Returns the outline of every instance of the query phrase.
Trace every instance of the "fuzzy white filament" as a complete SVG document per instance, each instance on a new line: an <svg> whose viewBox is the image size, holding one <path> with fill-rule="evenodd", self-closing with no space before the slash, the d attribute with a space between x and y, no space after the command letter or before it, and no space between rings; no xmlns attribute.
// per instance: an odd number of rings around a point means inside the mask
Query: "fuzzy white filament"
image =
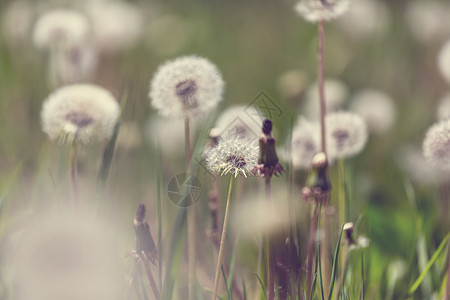
<svg viewBox="0 0 450 300"><path fill-rule="evenodd" d="M44 102L41 114L42 129L48 135L51 140L58 140L62 143L72 143L75 139L85 144L95 141L110 139L120 113L120 109L118 103L110 92L98 86L87 84L77 84L60 88L51 94Z"/></svg>
<svg viewBox="0 0 450 300"><path fill-rule="evenodd" d="M259 152L259 148L256 142L240 137L233 137L228 139L220 140L217 146L208 151L206 155L206 162L209 170L214 173L221 175L221 176L230 173L236 177L241 174L246 177L250 174L257 163Z"/></svg>
<svg viewBox="0 0 450 300"><path fill-rule="evenodd" d="M163 116L180 118L187 117L191 118L196 116L203 115L213 110L222 99L224 87L224 82L220 73L215 65L205 58L194 56L186 56L170 61L159 67L151 82L149 95L152 104Z"/></svg>
<svg viewBox="0 0 450 300"><path fill-rule="evenodd" d="M327 145L329 152L329 156L332 158L347 158L358 154L364 147L367 140L367 128L366 124L362 118L354 113L346 112L335 112L337 113L328 114L325 119L327 131Z"/></svg>
<svg viewBox="0 0 450 300"><path fill-rule="evenodd" d="M47 12L41 16L40 16L35 25L34 30L33 40L36 47L45 49L52 48L62 48L66 49L84 43L90 34L90 29L88 19L82 14L74 10L62 9L58 9Z"/></svg>
<svg viewBox="0 0 450 300"><path fill-rule="evenodd" d="M299 15L301 15L306 21L311 22L318 22L321 20L330 21L339 17L343 14L348 11L349 1L347 0L302 0L296 5L295 9Z"/></svg>
<svg viewBox="0 0 450 300"><path fill-rule="evenodd" d="M315 154L320 153L320 136L319 125L311 122L302 117L297 121L297 123L293 129L291 147L292 163L295 168L306 169L310 169L312 166L312 160Z"/></svg>
<svg viewBox="0 0 450 300"><path fill-rule="evenodd" d="M423 144L423 153L426 159L434 166L441 169L446 170L450 170L450 120L447 120L437 123L430 127L427 132Z"/></svg>

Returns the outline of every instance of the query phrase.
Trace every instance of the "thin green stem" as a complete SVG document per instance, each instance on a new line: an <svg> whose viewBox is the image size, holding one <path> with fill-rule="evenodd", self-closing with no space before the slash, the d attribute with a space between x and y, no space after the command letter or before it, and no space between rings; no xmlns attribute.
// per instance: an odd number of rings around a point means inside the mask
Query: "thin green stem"
<svg viewBox="0 0 450 300"><path fill-rule="evenodd" d="M338 196L339 218L341 224L342 224L346 222L345 203L345 176L344 159L339 157L338 162L338 179L337 177L338 185Z"/></svg>
<svg viewBox="0 0 450 300"><path fill-rule="evenodd" d="M318 225L319 215L319 211L320 209L317 203L314 208L313 217L312 215L311 221L309 241L306 266L307 289L307 298L309 299L312 291L313 271L313 263L316 251L316 234Z"/></svg>
<svg viewBox="0 0 450 300"><path fill-rule="evenodd" d="M75 209L78 205L78 150L79 146L77 141L75 139L71 147L70 169L71 177L71 197L73 209Z"/></svg>
<svg viewBox="0 0 450 300"><path fill-rule="evenodd" d="M268 265L268 284L267 288L268 292L268 300L273 300L275 296L274 294L275 286L275 256L273 244L269 235L268 240L268 256L269 260ZM265 179L265 192L266 200L270 206L271 204L271 176L266 176Z"/></svg>
<svg viewBox="0 0 450 300"><path fill-rule="evenodd" d="M320 20L318 26L318 57L317 55L318 63L318 83L319 89L320 111L321 137L321 146L322 152L326 153L326 137L325 132L326 134L325 121L326 109L325 96L324 79L325 75L324 58L324 41L325 37L324 30L324 20Z"/></svg>
<svg viewBox="0 0 450 300"><path fill-rule="evenodd" d="M213 296L212 299L215 300L217 296L218 286L220 278L220 271L222 263L223 257L224 248L225 240L227 232L229 216L230 202L231 197L234 178L233 176L230 176L230 180L226 205L224 220L221 237L219 252L218 256L215 276L213 292Z"/></svg>

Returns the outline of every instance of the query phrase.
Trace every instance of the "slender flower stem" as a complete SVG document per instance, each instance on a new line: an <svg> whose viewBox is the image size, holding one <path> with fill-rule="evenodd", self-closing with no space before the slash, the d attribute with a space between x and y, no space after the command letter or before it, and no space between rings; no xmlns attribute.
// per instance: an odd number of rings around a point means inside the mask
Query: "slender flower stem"
<svg viewBox="0 0 450 300"><path fill-rule="evenodd" d="M345 248L343 252L342 265L341 269L341 274L333 296L333 300L337 300L339 296L340 291L342 287L343 286L347 268L349 252L349 247L350 245L346 242L344 246Z"/></svg>
<svg viewBox="0 0 450 300"><path fill-rule="evenodd" d="M70 165L71 179L71 198L73 209L75 209L78 205L78 151L79 146L78 142L74 140L72 144L71 151Z"/></svg>
<svg viewBox="0 0 450 300"><path fill-rule="evenodd" d="M189 285L188 300L195 300L196 274L196 229L195 208L193 205L187 208L187 220L188 250L189 272ZM185 142L186 164L186 173L190 173L191 165L192 153L190 139L190 125L189 118L185 116Z"/></svg>
<svg viewBox="0 0 450 300"><path fill-rule="evenodd" d="M317 203L314 208L313 217L312 215L309 239L307 259L306 267L307 287L307 299L310 299L311 290L312 286L313 274L313 263L315 255L316 249L316 238L319 216L319 211L320 209Z"/></svg>
<svg viewBox="0 0 450 300"><path fill-rule="evenodd" d="M268 256L269 260L268 267L268 287L267 285L268 293L268 300L272 300L274 299L275 277L275 256L273 244L269 236L268 239ZM270 175L266 175L265 180L265 192L266 200L271 206L271 177Z"/></svg>
<svg viewBox="0 0 450 300"><path fill-rule="evenodd" d="M324 79L325 75L324 58L324 21L323 19L319 21L318 28L318 83L319 89L320 111L321 137L321 146L322 152L326 153L326 137L325 132L326 134L325 121L326 109L325 98Z"/></svg>
<svg viewBox="0 0 450 300"><path fill-rule="evenodd" d="M220 273L223 257L224 246L227 232L229 216L230 202L230 201L234 179L234 177L230 175L230 180L226 205L224 220L221 237L219 252L218 256L215 276L213 292L213 296L212 299L215 300L217 296L218 286L220 278Z"/></svg>
<svg viewBox="0 0 450 300"><path fill-rule="evenodd" d="M338 196L339 216L340 224L342 224L346 222L347 221L346 217L345 208L345 187L344 180L345 174L344 163L344 159L340 158L338 161Z"/></svg>
<svg viewBox="0 0 450 300"><path fill-rule="evenodd" d="M148 260L146 259L144 255L140 254L139 255L140 259L142 263L144 266L145 271L154 295L156 300L158 300L160 299L160 295L156 284L150 268Z"/></svg>

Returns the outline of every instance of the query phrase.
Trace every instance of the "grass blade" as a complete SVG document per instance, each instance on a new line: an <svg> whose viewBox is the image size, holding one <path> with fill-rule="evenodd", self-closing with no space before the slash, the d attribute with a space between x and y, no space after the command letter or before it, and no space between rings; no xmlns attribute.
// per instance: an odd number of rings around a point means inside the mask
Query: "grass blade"
<svg viewBox="0 0 450 300"><path fill-rule="evenodd" d="M267 300L267 296L266 291L264 285L259 276L257 273L254 273L256 276L259 282L264 294L265 299Z"/></svg>
<svg viewBox="0 0 450 300"><path fill-rule="evenodd" d="M98 177L98 180L102 188L103 187L104 187L106 183L111 165L115 147L119 131L120 125L119 121L115 126L113 134L105 149L103 154L102 161Z"/></svg>
<svg viewBox="0 0 450 300"><path fill-rule="evenodd" d="M321 299L324 300L324 294L322 278L321 261L320 248L320 244L318 240L317 245L318 252L317 250L318 263L319 277L319 282L321 294Z"/></svg>
<svg viewBox="0 0 450 300"><path fill-rule="evenodd" d="M343 224L341 228L338 241L336 247L333 260L332 272L331 276L330 285L330 289L329 293L328 300L331 300L333 292L336 275L337 265L339 254L340 247L344 224Z"/></svg>
<svg viewBox="0 0 450 300"><path fill-rule="evenodd" d="M223 278L227 292L229 299L231 300L232 298L231 292L229 286L227 279L226 274L224 270L223 265L221 265L221 269Z"/></svg>
<svg viewBox="0 0 450 300"><path fill-rule="evenodd" d="M361 251L361 273L362 285L361 296L361 300L364 300L365 286L364 269L364 254L363 256L364 251Z"/></svg>
<svg viewBox="0 0 450 300"><path fill-rule="evenodd" d="M409 294L412 295L420 285L423 280L434 263L439 256L443 251L450 237L450 233L448 233L443 240L436 251L434 253L423 271L412 285L410 289L409 290Z"/></svg>

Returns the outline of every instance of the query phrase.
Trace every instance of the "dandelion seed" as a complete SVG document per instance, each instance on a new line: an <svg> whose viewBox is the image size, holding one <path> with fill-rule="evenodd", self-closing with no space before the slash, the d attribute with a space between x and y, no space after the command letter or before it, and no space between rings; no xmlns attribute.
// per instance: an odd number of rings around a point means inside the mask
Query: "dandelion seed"
<svg viewBox="0 0 450 300"><path fill-rule="evenodd" d="M252 174L252 171L257 163L259 152L259 148L257 145L256 141L250 141L250 140L238 137L220 140L217 146L208 151L206 155L206 162L208 169L212 172L222 176L231 173L236 177L241 174L245 177Z"/></svg>
<svg viewBox="0 0 450 300"><path fill-rule="evenodd" d="M295 9L299 15L303 17L306 21L311 22L318 22L321 20L329 21L335 19L339 17L343 14L348 11L349 4L349 0L302 0L296 5Z"/></svg>
<svg viewBox="0 0 450 300"><path fill-rule="evenodd" d="M331 112L336 111L341 108L348 96L348 89L346 85L342 81L335 79L330 78L325 80L324 84L325 94L326 95L325 102L326 111ZM305 98L304 113L305 115L312 120L316 120L320 117L319 94L318 83L316 82L308 88Z"/></svg>
<svg viewBox="0 0 450 300"><path fill-rule="evenodd" d="M316 153L320 152L320 135L318 124L310 122L301 116L293 130L292 136L291 147L291 153L293 166L296 168L305 169L310 169L312 166L312 159Z"/></svg>
<svg viewBox="0 0 450 300"><path fill-rule="evenodd" d="M450 93L448 93L441 99L437 110L437 117L439 121L450 119Z"/></svg>
<svg viewBox="0 0 450 300"><path fill-rule="evenodd" d="M75 139L85 144L110 138L120 113L119 105L111 93L100 87L87 84L78 84L62 87L55 91L44 101L41 113L42 129L48 135L51 140L57 140L61 143L72 143Z"/></svg>
<svg viewBox="0 0 450 300"><path fill-rule="evenodd" d="M450 40L444 44L439 53L438 58L438 67L441 74L445 80L449 83L450 83Z"/></svg>
<svg viewBox="0 0 450 300"><path fill-rule="evenodd" d="M115 52L124 50L134 45L141 36L144 22L142 13L137 7L126 1L86 1L86 5L85 10L91 21L93 30L93 36L95 45L103 52Z"/></svg>
<svg viewBox="0 0 450 300"><path fill-rule="evenodd" d="M226 138L239 136L240 137L252 139L256 139L259 137L260 129L260 125L263 121L263 117L254 107L250 107L242 105L237 105L229 108L222 113L217 120L215 126L215 130L219 133L222 138Z"/></svg>
<svg viewBox="0 0 450 300"><path fill-rule="evenodd" d="M213 110L222 99L224 84L221 75L215 65L204 58L193 56L186 56L167 62L158 69L151 82L149 97L151 98L153 107L157 109L163 116L180 118L187 117L193 117L203 115Z"/></svg>
<svg viewBox="0 0 450 300"><path fill-rule="evenodd" d="M383 92L371 89L365 89L367 90L362 90L356 93L351 104L351 110L363 118L367 125L370 131L379 134L386 132L391 128L395 121L396 111L392 98Z"/></svg>
<svg viewBox="0 0 450 300"><path fill-rule="evenodd" d="M325 119L327 131L327 144L329 155L330 157L347 158L358 154L363 148L367 140L367 127L363 119L359 116L353 113L347 112L335 112L337 113L328 114Z"/></svg>
<svg viewBox="0 0 450 300"><path fill-rule="evenodd" d="M88 19L82 14L76 11L60 9L50 11L42 15L37 21L34 28L34 33L33 40L36 47L46 49L57 48L68 49L74 46L80 45L87 41L90 33L90 29Z"/></svg>
<svg viewBox="0 0 450 300"><path fill-rule="evenodd" d="M446 120L435 124L429 128L426 134L423 144L423 153L425 158L434 166L440 168L444 170L450 170L450 120Z"/></svg>

